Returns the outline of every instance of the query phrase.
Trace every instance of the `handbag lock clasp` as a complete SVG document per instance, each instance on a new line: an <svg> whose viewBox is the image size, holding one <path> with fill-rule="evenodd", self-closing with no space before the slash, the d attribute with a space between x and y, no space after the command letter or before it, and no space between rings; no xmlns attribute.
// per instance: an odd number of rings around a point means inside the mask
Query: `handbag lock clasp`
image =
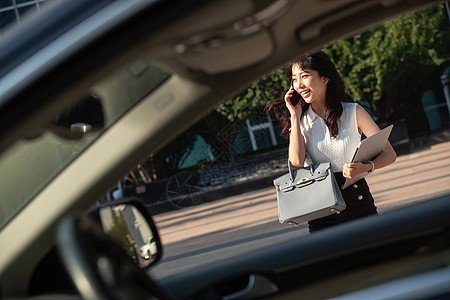
<svg viewBox="0 0 450 300"><path fill-rule="evenodd" d="M309 178L300 178L302 179L298 180L297 184L299 184L307 181Z"/></svg>

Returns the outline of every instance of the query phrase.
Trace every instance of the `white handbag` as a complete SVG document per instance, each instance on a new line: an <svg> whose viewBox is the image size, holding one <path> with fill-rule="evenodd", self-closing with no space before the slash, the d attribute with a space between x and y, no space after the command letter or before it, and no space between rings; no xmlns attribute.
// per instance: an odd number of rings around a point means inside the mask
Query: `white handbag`
<svg viewBox="0 0 450 300"><path fill-rule="evenodd" d="M273 181L277 194L279 223L297 224L301 223L338 213L347 207L343 199L340 188L337 183L330 163L313 164L311 158L307 155L309 162L309 167L294 167L288 160L289 173L277 178Z"/></svg>

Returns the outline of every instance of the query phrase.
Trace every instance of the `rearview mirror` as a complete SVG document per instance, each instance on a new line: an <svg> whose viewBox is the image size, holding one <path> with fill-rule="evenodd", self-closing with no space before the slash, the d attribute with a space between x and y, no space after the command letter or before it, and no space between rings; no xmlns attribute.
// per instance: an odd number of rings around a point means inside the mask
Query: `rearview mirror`
<svg viewBox="0 0 450 300"><path fill-rule="evenodd" d="M146 269L157 263L162 258L162 247L158 233L150 214L144 204L139 199L131 198L101 204L98 208L96 216L99 220L102 228L111 238L121 245L124 250L137 264L141 268Z"/></svg>

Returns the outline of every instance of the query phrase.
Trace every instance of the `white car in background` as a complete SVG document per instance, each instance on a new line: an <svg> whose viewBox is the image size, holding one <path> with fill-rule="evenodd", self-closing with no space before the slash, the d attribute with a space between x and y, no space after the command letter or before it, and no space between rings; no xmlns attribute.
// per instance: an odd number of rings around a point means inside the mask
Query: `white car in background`
<svg viewBox="0 0 450 300"><path fill-rule="evenodd" d="M156 241L154 237L151 237L145 242L143 246L140 247L141 255L144 259L148 260L155 256L156 256L158 250Z"/></svg>

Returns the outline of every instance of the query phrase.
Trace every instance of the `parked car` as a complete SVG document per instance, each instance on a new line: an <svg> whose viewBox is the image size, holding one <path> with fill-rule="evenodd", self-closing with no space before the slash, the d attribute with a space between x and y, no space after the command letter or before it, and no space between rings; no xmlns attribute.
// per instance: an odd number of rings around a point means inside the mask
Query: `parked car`
<svg viewBox="0 0 450 300"><path fill-rule="evenodd" d="M144 245L140 247L141 255L144 259L148 260L155 256L157 253L157 247L155 239L152 237L147 240Z"/></svg>
<svg viewBox="0 0 450 300"><path fill-rule="evenodd" d="M306 51L355 33L393 17L441 2L433 0L297 0L182 1L132 0L122 1L104 0L49 1L43 9L0 37L0 189L2 196L0 203L0 295L6 299L152 299L253 299L257 298L296 299L338 298L347 299L444 299L450 297L449 277L450 195L385 214L338 226L308 236L176 274L167 278L155 279L138 266L84 213L135 166L151 153L155 153L223 101L235 95L258 79ZM143 206L137 205L149 224L153 219ZM157 225L150 225L152 235L159 238ZM124 200L121 205L136 205Z"/></svg>

